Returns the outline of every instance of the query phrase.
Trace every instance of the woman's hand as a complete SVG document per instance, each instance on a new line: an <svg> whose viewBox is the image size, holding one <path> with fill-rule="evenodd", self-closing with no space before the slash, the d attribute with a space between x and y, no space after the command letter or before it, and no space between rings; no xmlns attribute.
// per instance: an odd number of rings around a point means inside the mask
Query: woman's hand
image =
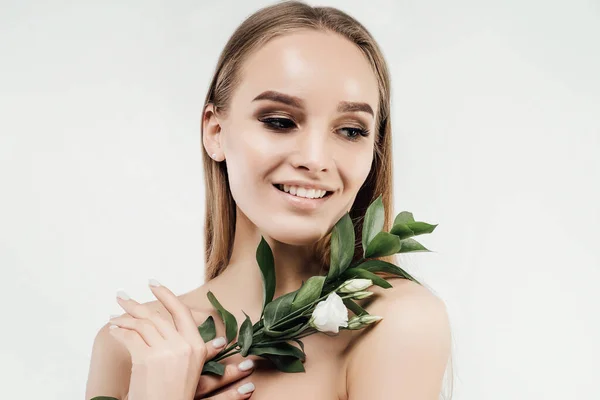
<svg viewBox="0 0 600 400"><path fill-rule="evenodd" d="M128 314L109 320L116 329L111 329L111 334L126 347L131 356L132 370L127 400L193 400L251 374L252 370L242 371L233 365L227 365L224 377L201 375L202 368L206 362L217 355L225 345L225 339L219 347L212 346L215 341L218 345L219 338L205 344L199 332L190 309L185 305L167 288L153 281L157 286L150 286L155 297L161 302L172 317L172 321L167 321L159 315L158 310L153 311L146 305L140 304L122 292L124 298L118 297L118 303ZM234 388L209 399L248 399L252 393L241 394Z"/></svg>

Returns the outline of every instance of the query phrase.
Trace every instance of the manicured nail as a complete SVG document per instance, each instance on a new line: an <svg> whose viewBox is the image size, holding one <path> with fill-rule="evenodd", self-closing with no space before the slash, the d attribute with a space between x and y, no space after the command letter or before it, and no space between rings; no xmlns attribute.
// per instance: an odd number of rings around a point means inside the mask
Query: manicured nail
<svg viewBox="0 0 600 400"><path fill-rule="evenodd" d="M162 285L155 279L149 279L148 282L149 285L154 287L158 287Z"/></svg>
<svg viewBox="0 0 600 400"><path fill-rule="evenodd" d="M111 314L110 317L110 319L117 318L121 316L116 314L115 314Z"/></svg>
<svg viewBox="0 0 600 400"><path fill-rule="evenodd" d="M225 337L220 337L218 338L213 340L212 343L212 344L214 348L218 348L222 347L226 344L226 340Z"/></svg>
<svg viewBox="0 0 600 400"><path fill-rule="evenodd" d="M251 392L255 390L255 387L253 383L250 382L243 385L238 388L238 392L241 394L246 394Z"/></svg>
<svg viewBox="0 0 600 400"><path fill-rule="evenodd" d="M124 291L123 290L119 290L118 292L117 290L117 297L118 297L123 300L130 300L130 296Z"/></svg>
<svg viewBox="0 0 600 400"><path fill-rule="evenodd" d="M246 371L250 369L254 366L254 364L253 360L249 359L242 361L238 366L238 368L242 371Z"/></svg>
<svg viewBox="0 0 600 400"><path fill-rule="evenodd" d="M109 328L109 330L113 330L119 328L119 326L115 325L110 325Z"/></svg>

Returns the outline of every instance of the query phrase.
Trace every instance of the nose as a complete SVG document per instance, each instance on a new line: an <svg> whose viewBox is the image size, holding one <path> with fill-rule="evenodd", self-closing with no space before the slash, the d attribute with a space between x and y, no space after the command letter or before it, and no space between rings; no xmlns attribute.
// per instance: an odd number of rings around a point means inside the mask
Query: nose
<svg viewBox="0 0 600 400"><path fill-rule="evenodd" d="M322 171L327 171L332 161L333 155L329 146L328 136L322 129L313 129L302 132L297 136L296 150L293 157L292 162L295 168L304 169L311 173L318 173Z"/></svg>

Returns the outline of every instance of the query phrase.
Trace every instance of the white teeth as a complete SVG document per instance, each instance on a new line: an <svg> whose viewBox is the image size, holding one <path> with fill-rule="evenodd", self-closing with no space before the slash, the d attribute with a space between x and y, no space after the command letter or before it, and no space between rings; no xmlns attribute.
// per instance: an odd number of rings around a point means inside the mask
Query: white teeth
<svg viewBox="0 0 600 400"><path fill-rule="evenodd" d="M286 192L299 197L309 198L313 199L314 198L322 198L327 193L325 190L313 189L308 189L296 186L286 185L278 185L280 189Z"/></svg>

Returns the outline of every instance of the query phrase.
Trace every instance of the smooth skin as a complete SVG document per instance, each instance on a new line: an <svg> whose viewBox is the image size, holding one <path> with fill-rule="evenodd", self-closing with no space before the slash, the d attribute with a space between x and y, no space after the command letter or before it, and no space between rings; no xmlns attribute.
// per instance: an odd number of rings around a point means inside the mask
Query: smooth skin
<svg viewBox="0 0 600 400"><path fill-rule="evenodd" d="M126 300L117 296L117 302L127 314L110 318L110 322L100 331L94 344L91 369L86 392L86 399L101 395L114 397L124 400L158 400L171 399L175 400L204 399L216 400L237 399L249 399L252 395L254 385L245 385L245 393L240 393L234 383L250 375L254 370L253 366L245 370L241 370L238 365L225 360L221 361L225 366L225 373L221 377L209 374L201 375L204 363L213 358L225 347L225 343L216 347L212 344L221 338L217 338L205 344L197 328L208 316L191 310L183 301L164 285L154 286L149 284L149 288L158 301L142 304L130 298ZM123 382L122 377L124 372L131 376L128 386L114 384ZM105 363L113 363L115 359L122 361L110 369ZM227 388L212 396L206 397L222 388ZM249 361L257 358L249 355ZM128 355L122 353L125 348Z"/></svg>
<svg viewBox="0 0 600 400"><path fill-rule="evenodd" d="M262 234L273 250L277 278L276 297L294 290L310 277L322 273L319 266L311 262L309 245L325 235L352 205L370 170L372 164L379 96L377 80L367 59L354 44L335 34L304 30L280 37L269 42L245 62L241 83L234 93L227 116L216 115L210 104L205 111L203 144L208 154L216 154L216 161L226 162L230 187L237 206L235 239L230 263L225 271L212 282L222 292L243 293L245 310L258 314L262 297L262 281L253 256ZM346 372L328 378L344 380L338 385L347 389L337 397L352 399L386 399L437 400L450 350L450 328L444 303L423 286L396 279L393 288L375 291L381 296L369 306L370 313L385 317L374 328L349 341L348 349L340 355L346 359ZM287 179L300 179L332 188L334 193L324 205L312 212L300 211L289 206L272 185ZM256 100L258 95L270 90L296 98L298 104L290 105L288 101ZM339 111L343 102L368 104L374 114L367 112L365 107L349 112ZM366 128L370 134L363 136L355 128ZM257 384L257 395L265 391ZM316 349L306 354L315 354L323 349ZM316 379L305 384L316 385Z"/></svg>
<svg viewBox="0 0 600 400"><path fill-rule="evenodd" d="M312 261L311 245L325 235L352 205L370 170L373 158L375 123L379 98L377 79L363 53L352 43L339 35L308 30L296 32L275 38L250 55L244 64L240 85L235 89L227 115L217 114L209 104L204 111L202 144L208 155L215 154L215 162L226 162L230 189L236 203L236 226L231 258L227 267L220 275L179 298L192 310L211 310L205 293L210 289L223 305L240 320L244 319L241 309L255 322L260 315L263 298L262 276L256 262L255 253L262 235L273 251L277 281L275 298L296 289L311 276L322 274L322 267ZM437 400L450 350L449 324L444 303L427 289L410 281L393 279L391 289L371 288L375 294L367 308L371 314L384 317L374 327L359 331L341 331L339 337L315 334L304 339L307 357L305 374L283 374L259 369L240 381L255 383L256 389L251 396L257 400L278 398L324 400L402 399L411 400ZM130 373L129 353L107 332L101 331L95 341L87 395L100 395L102 388L113 387L115 393L126 393L128 385L122 378ZM272 184L296 179L327 186L334 192L320 208L311 211L294 208ZM255 99L266 91L275 91L299 101L292 105L271 99ZM363 106L351 112L341 106L349 102L368 105L374 116ZM179 370L180 385L191 385L187 379L189 368ZM205 320L206 314L194 316L197 326ZM366 128L368 135L360 135L356 128ZM230 393L232 388L225 385L220 390Z"/></svg>
<svg viewBox="0 0 600 400"><path fill-rule="evenodd" d="M181 302L166 286L150 286L152 292L168 311L172 317L172 321L167 321L156 312L130 298L127 300L117 297L118 303L129 314L111 319L110 333L129 350L132 362L132 371L128 396L129 400L189 399L194 397L207 398L202 396L238 379L240 374L230 372L221 379L206 375L200 376L204 363L215 357L224 346L225 342L217 347L205 343L200 335L190 309ZM251 393L243 395L236 391L222 393L208 399L242 399L249 398Z"/></svg>

